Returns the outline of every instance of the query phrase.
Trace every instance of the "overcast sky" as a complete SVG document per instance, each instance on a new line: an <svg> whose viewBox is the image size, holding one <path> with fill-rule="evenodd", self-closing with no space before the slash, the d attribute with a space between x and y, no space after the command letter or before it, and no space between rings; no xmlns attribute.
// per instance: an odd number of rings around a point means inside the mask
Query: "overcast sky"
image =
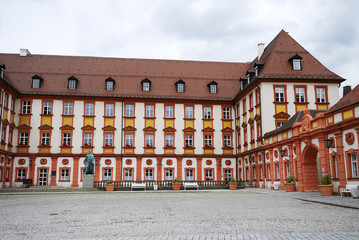
<svg viewBox="0 0 359 240"><path fill-rule="evenodd" d="M359 1L355 0L250 0L130 0L2 0L0 6L0 53L18 53L20 48L27 48L33 54L96 56L129 58L170 59L239 62L253 61L257 54L257 43L262 42L268 44L283 28L308 51L330 70L348 80L341 85L350 85L354 88L359 82Z"/></svg>

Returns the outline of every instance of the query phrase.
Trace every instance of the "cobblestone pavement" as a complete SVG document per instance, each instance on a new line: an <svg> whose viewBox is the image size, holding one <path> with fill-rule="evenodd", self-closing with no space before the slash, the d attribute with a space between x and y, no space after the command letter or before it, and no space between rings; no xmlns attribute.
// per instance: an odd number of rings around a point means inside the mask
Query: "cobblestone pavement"
<svg viewBox="0 0 359 240"><path fill-rule="evenodd" d="M247 189L234 191L225 190L207 191L183 191L175 192L171 191L145 192L68 192L56 193L52 192L42 193L0 193L0 239L130 239L194 239L323 239L359 239L359 210L355 209L317 203L310 200L303 201L282 191L274 191L259 189Z"/></svg>

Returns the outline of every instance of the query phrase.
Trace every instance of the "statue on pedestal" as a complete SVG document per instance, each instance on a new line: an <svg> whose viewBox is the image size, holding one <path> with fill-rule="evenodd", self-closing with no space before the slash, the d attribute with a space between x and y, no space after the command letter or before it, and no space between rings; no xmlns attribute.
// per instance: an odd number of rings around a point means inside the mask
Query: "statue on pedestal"
<svg viewBox="0 0 359 240"><path fill-rule="evenodd" d="M89 152L86 156L85 160L85 164L84 175L93 175L94 173L94 164L95 160L94 156L91 152L91 150L89 150Z"/></svg>

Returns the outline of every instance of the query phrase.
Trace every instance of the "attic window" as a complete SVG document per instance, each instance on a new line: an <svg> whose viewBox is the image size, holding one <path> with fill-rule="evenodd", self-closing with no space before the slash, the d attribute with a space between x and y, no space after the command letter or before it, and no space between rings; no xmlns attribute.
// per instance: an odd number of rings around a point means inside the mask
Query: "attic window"
<svg viewBox="0 0 359 240"><path fill-rule="evenodd" d="M261 72L263 65L264 64L255 64L255 69L254 67L255 71L255 77L258 77L260 72Z"/></svg>
<svg viewBox="0 0 359 240"><path fill-rule="evenodd" d="M150 91L151 89L151 82L150 80L146 78L147 79L145 79L141 81L142 87L142 91Z"/></svg>
<svg viewBox="0 0 359 240"><path fill-rule="evenodd" d="M209 88L209 92L212 94L218 93L218 89L217 86L218 84L214 81L213 81L207 85Z"/></svg>
<svg viewBox="0 0 359 240"><path fill-rule="evenodd" d="M42 78L37 75L36 75L32 77L32 88L40 88L41 86Z"/></svg>
<svg viewBox="0 0 359 240"><path fill-rule="evenodd" d="M76 89L77 87L78 80L74 77L72 75L69 79L68 77L68 89Z"/></svg>
<svg viewBox="0 0 359 240"><path fill-rule="evenodd" d="M185 90L185 82L182 80L180 80L175 83L176 87L176 91L180 93L183 93Z"/></svg>
<svg viewBox="0 0 359 240"><path fill-rule="evenodd" d="M3 79L4 79L5 69L5 65L1 65L0 68L0 78Z"/></svg>
<svg viewBox="0 0 359 240"><path fill-rule="evenodd" d="M294 71L298 71L302 70L301 61L302 57L298 56L300 55L296 55L290 59L289 60L292 64L292 68Z"/></svg>
<svg viewBox="0 0 359 240"><path fill-rule="evenodd" d="M114 90L115 81L111 78L110 77L105 80L106 86L106 88L105 89L109 91Z"/></svg>

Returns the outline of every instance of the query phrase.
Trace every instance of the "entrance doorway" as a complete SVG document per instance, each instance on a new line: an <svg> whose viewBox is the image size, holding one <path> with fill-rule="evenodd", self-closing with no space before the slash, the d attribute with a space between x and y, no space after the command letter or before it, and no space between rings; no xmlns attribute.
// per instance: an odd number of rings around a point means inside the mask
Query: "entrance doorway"
<svg viewBox="0 0 359 240"><path fill-rule="evenodd" d="M304 160L302 165L303 185L304 192L308 192L319 191L319 187L318 186L320 179L320 160L319 153L317 149L313 147L310 147L305 151L304 156Z"/></svg>
<svg viewBox="0 0 359 240"><path fill-rule="evenodd" d="M39 186L46 186L47 184L47 169L39 169Z"/></svg>

